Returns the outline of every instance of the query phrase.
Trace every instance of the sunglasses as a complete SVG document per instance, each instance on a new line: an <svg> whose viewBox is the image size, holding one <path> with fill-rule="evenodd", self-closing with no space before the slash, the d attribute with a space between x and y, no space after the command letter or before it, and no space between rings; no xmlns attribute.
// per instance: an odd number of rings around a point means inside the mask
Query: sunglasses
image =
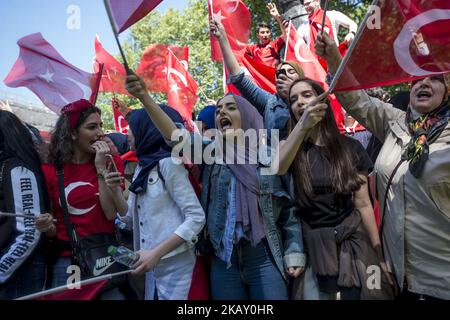
<svg viewBox="0 0 450 320"><path fill-rule="evenodd" d="M283 75L287 76L287 73L285 69L280 69L276 71L276 78L280 78L278 77L283 74Z"/></svg>

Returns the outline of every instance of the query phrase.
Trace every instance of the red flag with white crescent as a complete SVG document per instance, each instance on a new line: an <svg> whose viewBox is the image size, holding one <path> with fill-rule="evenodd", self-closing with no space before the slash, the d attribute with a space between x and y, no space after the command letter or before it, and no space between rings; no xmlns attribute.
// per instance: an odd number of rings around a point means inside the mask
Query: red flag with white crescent
<svg viewBox="0 0 450 320"><path fill-rule="evenodd" d="M119 110L117 106L117 102L113 98L112 100L112 107L114 120L115 128L116 131L125 134L127 134L129 127L129 125L125 118Z"/></svg>
<svg viewBox="0 0 450 320"><path fill-rule="evenodd" d="M230 45L235 54L239 52L243 53L248 43L251 26L251 16L249 10L241 0L208 0L208 11L210 21L213 18L222 23L226 32ZM223 60L219 44L217 39L210 33L211 53L211 60L222 62Z"/></svg>
<svg viewBox="0 0 450 320"><path fill-rule="evenodd" d="M169 106L177 110L184 119L192 119L192 113L197 100L197 94L198 86L196 82L187 71L171 50L168 50L167 69L167 81L168 85L167 92Z"/></svg>
<svg viewBox="0 0 450 320"><path fill-rule="evenodd" d="M103 63L104 66L99 91L102 92L113 92L122 94L129 95L128 91L125 88L125 82L126 74L124 66L118 61L109 53L105 50L99 40L98 36L96 36L95 41L94 71L97 72L99 71L99 64Z"/></svg>
<svg viewBox="0 0 450 320"><path fill-rule="evenodd" d="M150 44L144 51L142 55L140 64L135 73L142 78L146 84L148 90L152 92L167 92L167 69L168 49L170 49L182 64L187 71L188 69L189 47L170 46L161 44Z"/></svg>
<svg viewBox="0 0 450 320"><path fill-rule="evenodd" d="M450 71L450 15L450 0L392 0L390 1L378 1L374 4L377 11L369 12L369 20L362 26L363 30L352 51L343 73L337 82L334 91L341 91L363 89L380 86L392 85ZM379 17L378 25L372 17Z"/></svg>

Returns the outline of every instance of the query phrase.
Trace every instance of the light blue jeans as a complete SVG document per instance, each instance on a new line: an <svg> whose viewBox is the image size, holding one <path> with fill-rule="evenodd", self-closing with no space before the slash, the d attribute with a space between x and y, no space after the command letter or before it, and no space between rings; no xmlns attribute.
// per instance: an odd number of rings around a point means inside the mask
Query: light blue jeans
<svg viewBox="0 0 450 320"><path fill-rule="evenodd" d="M252 247L250 242L242 241L234 245L231 261L231 266L227 269L227 264L215 256L212 258L211 273L211 282L212 298L215 300L288 300L289 296L288 291L288 285L282 276L274 261L266 240L262 240L256 247Z"/></svg>

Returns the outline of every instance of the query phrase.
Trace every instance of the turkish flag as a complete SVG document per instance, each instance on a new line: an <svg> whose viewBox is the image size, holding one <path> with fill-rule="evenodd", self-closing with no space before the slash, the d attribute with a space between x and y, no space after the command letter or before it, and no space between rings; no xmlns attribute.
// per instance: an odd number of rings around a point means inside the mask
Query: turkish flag
<svg viewBox="0 0 450 320"><path fill-rule="evenodd" d="M253 57L247 54L240 55L236 55L237 60L241 68L244 72L247 77L254 83L261 88L266 91L273 94L276 92L275 84L276 72L275 68L266 65L262 63ZM227 85L225 79L224 80L225 92L231 92L240 95L239 91L231 84ZM228 76L228 72L224 67L224 74L226 79Z"/></svg>
<svg viewBox="0 0 450 320"><path fill-rule="evenodd" d="M168 104L180 113L181 116L185 119L192 119L192 112L197 101L197 95L198 86L197 84L171 50L168 50L167 71L167 82L168 86L167 88Z"/></svg>
<svg viewBox="0 0 450 320"><path fill-rule="evenodd" d="M126 74L124 66L105 50L100 42L98 36L96 36L95 41L94 71L95 73L99 72L99 64L103 62L104 66L99 91L102 92L113 92L122 94L129 95L128 91L125 88L125 84Z"/></svg>
<svg viewBox="0 0 450 320"><path fill-rule="evenodd" d="M157 6L163 0L109 0L110 8L112 12L114 18L118 33L122 32L143 18Z"/></svg>
<svg viewBox="0 0 450 320"><path fill-rule="evenodd" d="M286 61L295 61L299 63L306 77L319 82L327 91L328 87L325 80L327 74L320 62L318 61L317 56L313 53L311 51L302 37L298 35L297 31L291 22L290 26L286 48ZM336 122L341 133L346 133L343 124L344 117L342 111L342 107L334 95L330 95L329 98Z"/></svg>
<svg viewBox="0 0 450 320"><path fill-rule="evenodd" d="M36 94L47 107L59 115L61 108L72 102L83 98L95 103L97 90L96 89L97 75L92 74L79 69L68 62L55 50L53 46L44 39L40 33L35 33L19 39L17 43L20 48L19 56L17 60L7 76L4 80L5 85L15 88L18 87L26 87Z"/></svg>
<svg viewBox="0 0 450 320"><path fill-rule="evenodd" d="M223 24L225 30L232 49L235 53L244 51L248 43L251 25L251 16L249 10L241 0L208 0L208 11L210 21L214 17L215 19ZM210 33L211 53L211 59L214 61L218 61L222 62L223 60L218 40Z"/></svg>
<svg viewBox="0 0 450 320"><path fill-rule="evenodd" d="M300 65L306 77L319 82L324 85L327 74L323 67L319 62L315 54L311 52L303 38L297 34L297 31L294 25L290 23L289 35L288 42L286 48L286 61L297 61Z"/></svg>
<svg viewBox="0 0 450 320"><path fill-rule="evenodd" d="M167 65L168 49L170 49L181 62L187 71L188 67L189 47L170 46L161 44L152 44L143 51L140 64L136 71L136 73L144 80L149 91L154 92L167 92Z"/></svg>
<svg viewBox="0 0 450 320"><path fill-rule="evenodd" d="M349 51L351 55L342 75L337 82L334 91L340 91L362 89L379 86L387 86L422 78L434 74L444 73L450 71L450 2L446 0L393 0L389 1L379 1L375 4L381 10L375 16L380 19L378 29L372 16L362 27L363 31L353 50Z"/></svg>
<svg viewBox="0 0 450 320"><path fill-rule="evenodd" d="M115 128L116 131L125 134L127 134L129 127L129 125L122 114L119 110L117 106L116 105L117 103L113 98L112 103L112 107L114 120Z"/></svg>

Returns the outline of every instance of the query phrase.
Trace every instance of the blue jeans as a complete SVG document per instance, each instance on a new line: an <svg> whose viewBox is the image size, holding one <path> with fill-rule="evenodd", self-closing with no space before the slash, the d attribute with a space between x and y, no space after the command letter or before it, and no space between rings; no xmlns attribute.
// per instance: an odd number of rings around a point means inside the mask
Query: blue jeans
<svg viewBox="0 0 450 320"><path fill-rule="evenodd" d="M288 285L275 264L266 240L262 240L256 247L252 247L250 242L242 241L234 245L231 261L231 266L227 270L227 263L214 256L212 260L211 271L211 282L212 298L215 300L288 300Z"/></svg>
<svg viewBox="0 0 450 320"><path fill-rule="evenodd" d="M53 278L52 287L57 287L62 286L67 284L67 279L71 274L67 273L67 269L72 263L70 257L60 257L56 262L53 267ZM124 297L117 287L112 289L107 291L102 291L100 295L100 300L124 300Z"/></svg>
<svg viewBox="0 0 450 320"><path fill-rule="evenodd" d="M0 290L0 300L10 300L36 293L44 290L46 278L46 261L43 252L39 252L34 255L24 268L18 271L17 276L4 288Z"/></svg>

